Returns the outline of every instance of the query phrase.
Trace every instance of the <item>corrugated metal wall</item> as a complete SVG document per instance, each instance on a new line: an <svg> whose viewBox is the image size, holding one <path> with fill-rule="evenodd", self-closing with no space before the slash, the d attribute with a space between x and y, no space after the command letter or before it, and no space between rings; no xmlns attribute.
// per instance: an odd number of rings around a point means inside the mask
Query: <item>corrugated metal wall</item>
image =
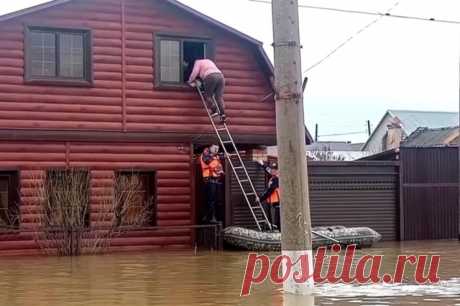
<svg viewBox="0 0 460 306"><path fill-rule="evenodd" d="M403 240L448 239L457 238L459 233L459 160L458 148L449 147L441 148L401 148L400 155L402 166L401 172L402 182L402 225L401 236Z"/></svg>
<svg viewBox="0 0 460 306"><path fill-rule="evenodd" d="M399 220L398 200L399 194L399 168L397 164L392 162L309 162L310 191L312 222L312 226L339 225L354 227L360 226L371 227L382 235L384 240L398 240Z"/></svg>
<svg viewBox="0 0 460 306"><path fill-rule="evenodd" d="M247 204L243 196L239 185L235 177L231 171L230 167L227 167L227 172L230 173L230 183L226 193L229 193L231 221L230 222L231 225L246 227L256 229L257 227L247 205ZM264 191L266 183L266 175L264 170L254 161L245 161L245 164L254 186L259 193ZM261 215L260 211L256 214Z"/></svg>
<svg viewBox="0 0 460 306"><path fill-rule="evenodd" d="M399 186L399 167L397 163L391 162L309 162L309 169L311 210L313 226L331 225L358 226L370 227L382 234L385 240L398 240L399 228L399 212L398 208ZM237 182L232 179L232 225L254 227L254 222L246 205L240 194ZM248 162L249 169L258 189L263 191L265 182L265 175L262 169L253 162Z"/></svg>

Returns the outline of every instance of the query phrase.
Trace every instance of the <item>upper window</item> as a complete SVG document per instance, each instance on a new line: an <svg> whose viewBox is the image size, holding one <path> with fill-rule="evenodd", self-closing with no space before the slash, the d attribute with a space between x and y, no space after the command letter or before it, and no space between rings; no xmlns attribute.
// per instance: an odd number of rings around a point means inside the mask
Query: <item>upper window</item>
<svg viewBox="0 0 460 306"><path fill-rule="evenodd" d="M209 40L186 38L170 36L157 36L156 43L156 57L155 61L156 65L156 85L184 85L187 81L192 71L195 60L200 59L209 58L211 55L211 49Z"/></svg>
<svg viewBox="0 0 460 306"><path fill-rule="evenodd" d="M90 32L87 30L57 29L37 27L28 27L26 38L26 81L39 81L73 82L82 85L89 84L92 78L91 65L91 51Z"/></svg>

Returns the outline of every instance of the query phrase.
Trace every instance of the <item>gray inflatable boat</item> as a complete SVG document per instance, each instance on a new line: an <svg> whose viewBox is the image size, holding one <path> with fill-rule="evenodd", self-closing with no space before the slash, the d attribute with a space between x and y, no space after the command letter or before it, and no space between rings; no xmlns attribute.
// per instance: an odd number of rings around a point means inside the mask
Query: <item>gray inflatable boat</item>
<svg viewBox="0 0 460 306"><path fill-rule="evenodd" d="M312 240L313 248L317 248L321 246L327 246L339 243L342 245L350 245L355 244L359 248L370 247L376 242L381 241L381 235L372 229L367 227L355 227L349 228L342 226L332 226L328 227L317 227L313 228ZM277 251L281 250L281 233L277 231L275 232L262 232L245 228L232 226L224 229L223 233L224 237L224 241L228 247L244 250L255 251Z"/></svg>

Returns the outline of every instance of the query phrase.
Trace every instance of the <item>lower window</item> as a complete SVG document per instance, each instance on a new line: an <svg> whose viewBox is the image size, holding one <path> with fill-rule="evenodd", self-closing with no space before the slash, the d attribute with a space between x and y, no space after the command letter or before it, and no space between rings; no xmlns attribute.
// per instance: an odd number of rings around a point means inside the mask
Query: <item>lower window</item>
<svg viewBox="0 0 460 306"><path fill-rule="evenodd" d="M155 205L156 191L156 185L155 172L151 171L123 171L116 174L115 196L116 200L115 214L116 220L118 226L126 225L133 226L152 226L156 225L156 209Z"/></svg>
<svg viewBox="0 0 460 306"><path fill-rule="evenodd" d="M18 173L13 171L14 172L0 172L0 229L11 228L17 228L19 225L19 216L20 218L19 209L19 177Z"/></svg>
<svg viewBox="0 0 460 306"><path fill-rule="evenodd" d="M56 227L66 229L70 228L75 230L81 228L89 226L90 220L89 202L90 200L90 176L88 171L82 170L75 170L51 170L47 172L45 187L43 193L44 203L44 225L48 227Z"/></svg>

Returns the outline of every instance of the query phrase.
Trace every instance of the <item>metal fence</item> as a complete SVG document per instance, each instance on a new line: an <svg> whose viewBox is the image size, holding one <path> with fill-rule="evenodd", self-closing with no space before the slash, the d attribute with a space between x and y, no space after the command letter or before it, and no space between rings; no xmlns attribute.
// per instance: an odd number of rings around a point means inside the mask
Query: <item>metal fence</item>
<svg viewBox="0 0 460 306"><path fill-rule="evenodd" d="M401 148L400 155L401 165L401 240L449 239L457 238L459 233L459 155L457 147L437 147L433 148Z"/></svg>

